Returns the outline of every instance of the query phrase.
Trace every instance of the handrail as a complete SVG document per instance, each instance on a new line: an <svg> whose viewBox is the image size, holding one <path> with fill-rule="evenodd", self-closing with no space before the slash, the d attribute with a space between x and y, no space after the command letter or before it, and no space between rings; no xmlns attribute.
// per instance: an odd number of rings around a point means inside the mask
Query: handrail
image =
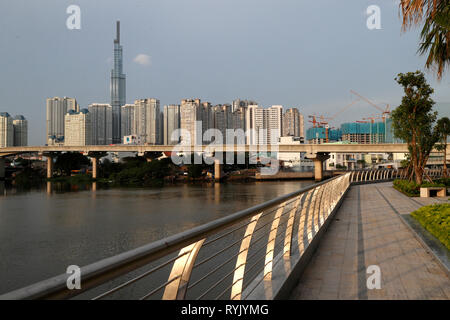
<svg viewBox="0 0 450 320"><path fill-rule="evenodd" d="M247 278L256 279L260 272L266 284L271 281L273 267L278 261L278 256L287 261L296 253L301 256L323 227L329 216L340 201L351 184L378 181L387 181L403 175L402 171L391 169L379 169L375 170L355 170L319 183L314 184L255 206L166 238L99 261L81 268L81 290L68 290L66 282L69 275L63 274L5 294L0 295L0 299L52 299L71 298L96 288L103 284L117 280L143 267L159 262L160 264L111 288L95 293L94 298L104 298L153 275L158 271L166 272L159 286L149 288L141 298L149 298L162 291L162 299L184 299L191 290L201 290L200 298L217 289L222 292L221 297L231 289L229 298L240 299L243 291L249 284L245 282ZM202 288L197 284L201 282L203 286L208 286L206 277L211 277L215 285ZM191 279L197 270L202 270L200 276L196 275L197 279ZM207 255L199 259L200 263L195 264L200 254ZM251 259L251 268L245 269ZM219 275L221 282L212 275ZM257 269L260 260L263 264Z"/></svg>

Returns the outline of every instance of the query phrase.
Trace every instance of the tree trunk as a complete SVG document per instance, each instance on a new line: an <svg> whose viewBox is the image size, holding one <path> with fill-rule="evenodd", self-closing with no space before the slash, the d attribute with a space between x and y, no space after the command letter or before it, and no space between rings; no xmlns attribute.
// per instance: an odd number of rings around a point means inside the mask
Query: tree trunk
<svg viewBox="0 0 450 320"><path fill-rule="evenodd" d="M444 141L444 149L443 153L444 151L443 157L444 155L443 170L443 178L447 178L447 159L446 155L447 145L446 141Z"/></svg>
<svg viewBox="0 0 450 320"><path fill-rule="evenodd" d="M423 168L420 168L422 167L416 165L415 168L414 173L415 171L415 178L416 184L421 185L423 181Z"/></svg>

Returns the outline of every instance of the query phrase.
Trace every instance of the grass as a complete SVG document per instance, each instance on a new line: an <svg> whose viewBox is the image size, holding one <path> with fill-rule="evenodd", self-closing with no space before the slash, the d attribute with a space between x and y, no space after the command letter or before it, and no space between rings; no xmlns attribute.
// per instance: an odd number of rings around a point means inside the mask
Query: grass
<svg viewBox="0 0 450 320"><path fill-rule="evenodd" d="M450 204L436 204L434 205L426 206L419 209L411 213L411 216L419 222L423 227L437 238L442 243L450 250Z"/></svg>

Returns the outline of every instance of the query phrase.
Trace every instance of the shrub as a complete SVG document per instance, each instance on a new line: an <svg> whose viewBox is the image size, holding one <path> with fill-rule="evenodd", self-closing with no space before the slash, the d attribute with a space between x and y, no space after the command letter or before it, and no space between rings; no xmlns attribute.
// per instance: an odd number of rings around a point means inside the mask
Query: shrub
<svg viewBox="0 0 450 320"><path fill-rule="evenodd" d="M431 183L429 182L423 183L420 185L417 184L413 181L402 180L396 179L398 180L394 180L393 184L394 188L403 193L411 197L419 196L420 194L420 188L423 187L446 187L446 181L442 181L443 179L438 180L435 182Z"/></svg>
<svg viewBox="0 0 450 320"><path fill-rule="evenodd" d="M406 180L394 180L393 184L394 188L403 193L411 197L419 196L420 192L420 186L414 182L410 182Z"/></svg>
<svg viewBox="0 0 450 320"><path fill-rule="evenodd" d="M436 183L445 185L446 187L450 187L450 178L442 178L437 180L436 179Z"/></svg>
<svg viewBox="0 0 450 320"><path fill-rule="evenodd" d="M434 205L426 206L419 209L411 213L411 216L418 221L421 225L438 239L450 250L450 204L436 204Z"/></svg>

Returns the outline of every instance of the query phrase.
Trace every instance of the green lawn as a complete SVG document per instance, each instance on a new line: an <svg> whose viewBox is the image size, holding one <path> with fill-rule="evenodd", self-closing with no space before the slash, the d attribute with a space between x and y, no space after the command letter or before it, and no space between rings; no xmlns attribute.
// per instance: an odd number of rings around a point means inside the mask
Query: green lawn
<svg viewBox="0 0 450 320"><path fill-rule="evenodd" d="M426 206L419 209L411 213L411 216L415 219L427 230L437 238L450 250L450 204L436 204L434 205Z"/></svg>

